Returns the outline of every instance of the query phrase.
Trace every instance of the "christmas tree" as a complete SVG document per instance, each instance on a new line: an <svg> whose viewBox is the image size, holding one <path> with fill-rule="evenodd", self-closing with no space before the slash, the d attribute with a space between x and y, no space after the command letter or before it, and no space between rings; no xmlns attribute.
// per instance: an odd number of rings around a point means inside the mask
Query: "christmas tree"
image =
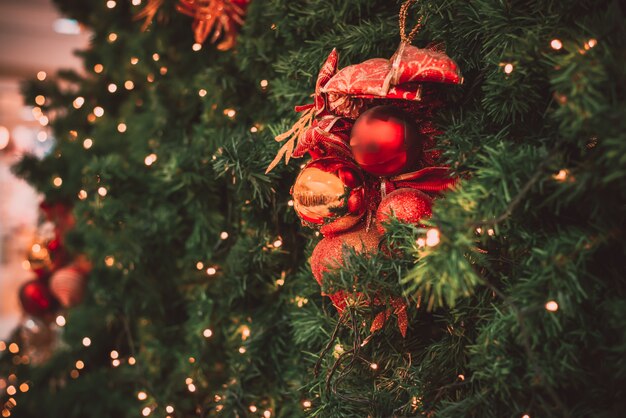
<svg viewBox="0 0 626 418"><path fill-rule="evenodd" d="M82 52L85 74L66 72L25 86L26 97L50 118L57 143L45 158L25 157L14 169L42 192L47 203L72 207L77 223L63 239L69 253L85 255L93 264L83 302L55 316L63 341L49 360L34 366L17 346L0 343L3 416L30 417L243 416L252 417L617 417L625 406L626 283L623 279L626 130L624 5L617 1L534 1L456 0L408 2L405 16L399 13L402 3L376 0L290 2L286 0L218 1L165 0L97 1L56 0L61 10L93 31L92 47ZM404 34L417 47L451 57L463 75L462 84L423 83L437 98L421 109L433 118L432 166L448 167L456 185L432 203L432 216L411 224L392 211L386 222L368 227L385 233L372 244L339 234L314 253L322 237L314 228L302 227L291 191L304 158L266 170L283 144L273 140L299 121L293 106L310 103L319 71L334 47L339 55L339 68L393 55Z"/></svg>

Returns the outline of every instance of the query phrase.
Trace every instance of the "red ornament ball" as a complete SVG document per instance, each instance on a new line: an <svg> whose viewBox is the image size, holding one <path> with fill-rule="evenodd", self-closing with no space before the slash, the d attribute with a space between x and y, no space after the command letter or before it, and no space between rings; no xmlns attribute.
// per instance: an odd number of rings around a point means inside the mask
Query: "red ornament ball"
<svg viewBox="0 0 626 418"><path fill-rule="evenodd" d="M314 250L310 259L311 269L314 276L318 284L322 285L324 272L341 268L345 265L344 254L344 247L353 248L358 253L366 255L377 253L381 236L376 230L372 229L368 231L363 227L359 227L361 228L338 235L323 238L317 245ZM346 293L343 291L339 291L328 295L337 309L341 312L344 308L346 304Z"/></svg>
<svg viewBox="0 0 626 418"><path fill-rule="evenodd" d="M35 279L27 282L22 285L19 291L19 298L24 311L29 314L35 316L42 316L56 309L57 303L44 281Z"/></svg>
<svg viewBox="0 0 626 418"><path fill-rule="evenodd" d="M324 234L335 234L350 228L360 221L366 210L365 191L363 175L357 166L349 161L332 157L310 161L302 170L296 180L292 190L292 194L294 201L294 209L304 223L310 226L320 226L320 231Z"/></svg>
<svg viewBox="0 0 626 418"><path fill-rule="evenodd" d="M52 274L49 285L51 293L55 296L64 308L69 308L78 305L83 299L86 282L86 276L76 268L72 267L66 267L58 270Z"/></svg>
<svg viewBox="0 0 626 418"><path fill-rule="evenodd" d="M423 155L423 146L417 125L410 115L396 107L387 105L374 107L362 113L356 121L351 132L350 144L354 158L363 170L376 176L382 177L391 176L415 169Z"/></svg>
<svg viewBox="0 0 626 418"><path fill-rule="evenodd" d="M421 191L409 188L401 188L390 193L383 198L377 210L376 216L377 220L377 227L380 233L386 232L383 223L388 221L390 217L394 216L399 220L403 222L417 224L423 219L431 216L432 204L432 198Z"/></svg>

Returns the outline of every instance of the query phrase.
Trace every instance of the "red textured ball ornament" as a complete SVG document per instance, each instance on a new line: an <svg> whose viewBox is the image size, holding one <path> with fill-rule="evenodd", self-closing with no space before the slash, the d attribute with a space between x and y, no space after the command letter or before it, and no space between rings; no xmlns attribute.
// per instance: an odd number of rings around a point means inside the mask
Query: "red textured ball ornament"
<svg viewBox="0 0 626 418"><path fill-rule="evenodd" d="M42 316L56 309L57 303L53 296L44 282L40 280L32 280L23 284L19 291L19 298L24 311L29 314L35 316Z"/></svg>
<svg viewBox="0 0 626 418"><path fill-rule="evenodd" d="M383 223L388 221L390 217L394 216L399 220L403 222L417 224L422 220L431 216L432 202L432 198L418 190L407 188L402 188L394 191L385 196L382 200L377 210L376 216L377 220L377 227L380 233L386 232Z"/></svg>
<svg viewBox="0 0 626 418"><path fill-rule="evenodd" d="M365 191L363 175L357 166L349 161L332 157L310 161L302 170L297 178L292 190L295 211L304 223L310 226L320 226L320 231L325 235L331 235L349 229L359 222L366 210Z"/></svg>
<svg viewBox="0 0 626 418"><path fill-rule="evenodd" d="M354 158L363 170L376 176L383 177L391 176L416 169L423 154L423 147L416 123L407 113L393 106L376 106L362 113L356 121L351 132L350 144Z"/></svg>
<svg viewBox="0 0 626 418"><path fill-rule="evenodd" d="M49 285L51 293L55 296L64 308L69 308L78 305L83 299L86 282L86 276L80 271L73 267L66 267L58 270L51 276Z"/></svg>
<svg viewBox="0 0 626 418"><path fill-rule="evenodd" d="M377 231L373 229L366 231L365 226L361 228L338 235L324 238L317 245L314 250L310 259L311 269L314 276L317 282L322 286L324 272L331 270L342 268L345 263L343 256L344 254L344 247L353 248L358 253L366 255L377 253L381 236ZM342 291L327 295L340 312L345 308L346 302L346 294Z"/></svg>

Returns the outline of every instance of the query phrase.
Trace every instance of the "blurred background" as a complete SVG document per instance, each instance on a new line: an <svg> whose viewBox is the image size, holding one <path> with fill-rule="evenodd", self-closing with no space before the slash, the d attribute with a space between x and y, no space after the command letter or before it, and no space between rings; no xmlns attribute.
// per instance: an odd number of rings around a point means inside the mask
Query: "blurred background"
<svg viewBox="0 0 626 418"><path fill-rule="evenodd" d="M80 71L81 61L72 53L87 46L90 35L73 20L63 18L56 10L52 0L0 0L0 339L6 338L22 316L18 300L18 287L26 280L34 276L25 263L25 255L32 242L37 221L39 198L33 190L24 182L12 175L10 168L22 154L27 152L42 156L50 149L54 139L47 127L48 121L35 107L25 105L19 90L23 79L37 78L43 80L62 68L72 68Z"/></svg>

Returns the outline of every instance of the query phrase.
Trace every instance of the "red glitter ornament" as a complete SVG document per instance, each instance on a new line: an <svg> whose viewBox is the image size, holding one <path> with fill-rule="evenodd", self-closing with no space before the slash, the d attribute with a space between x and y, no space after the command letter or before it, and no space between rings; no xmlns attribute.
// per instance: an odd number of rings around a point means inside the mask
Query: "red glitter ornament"
<svg viewBox="0 0 626 418"><path fill-rule="evenodd" d="M403 222L417 224L423 219L431 216L432 198L419 190L407 188L402 188L394 191L383 198L379 206L376 215L377 221L377 227L380 233L386 232L383 224L388 221L390 217L394 216L399 220Z"/></svg>
<svg viewBox="0 0 626 418"><path fill-rule="evenodd" d="M376 176L391 176L418 168L419 163L423 153L423 145L419 135L418 127L409 115L395 106L376 106L361 114L352 128L350 144L354 158L363 170Z"/></svg>
<svg viewBox="0 0 626 418"><path fill-rule="evenodd" d="M304 167L296 180L292 190L295 210L305 224L316 226L321 226L320 231L324 234L335 234L350 228L360 221L366 210L364 179L359 169L355 164L342 159L330 157L312 161Z"/></svg>
<svg viewBox="0 0 626 418"><path fill-rule="evenodd" d="M29 314L35 316L42 316L52 311L56 308L57 303L45 283L41 280L32 280L23 284L19 291L19 298L24 311Z"/></svg>

